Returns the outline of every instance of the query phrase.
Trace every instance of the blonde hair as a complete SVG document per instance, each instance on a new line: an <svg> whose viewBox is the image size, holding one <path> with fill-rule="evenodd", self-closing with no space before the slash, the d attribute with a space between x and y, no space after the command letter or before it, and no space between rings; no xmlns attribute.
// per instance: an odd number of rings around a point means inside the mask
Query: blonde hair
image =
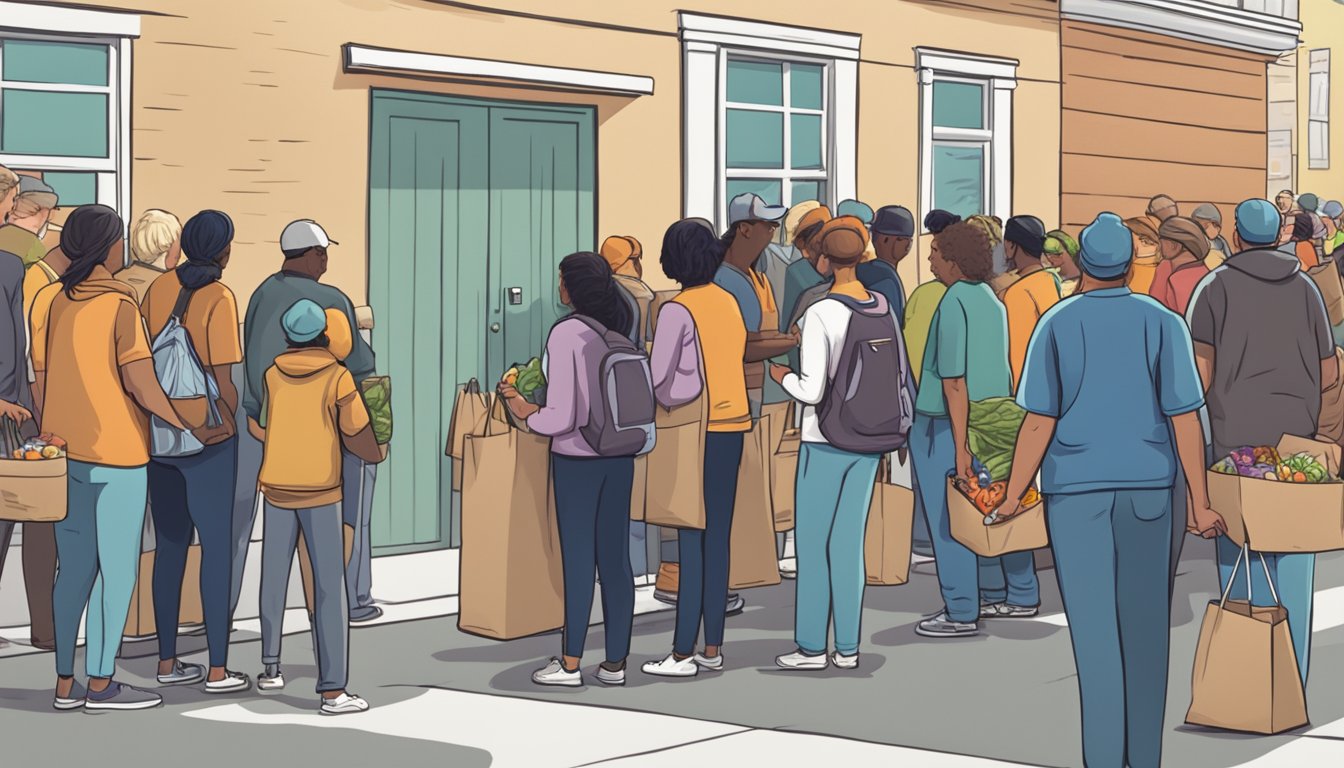
<svg viewBox="0 0 1344 768"><path fill-rule="evenodd" d="M4 166L0 166L0 198L7 196L11 190L18 186L19 182L19 176L11 170Z"/></svg>
<svg viewBox="0 0 1344 768"><path fill-rule="evenodd" d="M1002 243L1004 239L1003 237L1002 226L997 219L984 215L979 214L968 217L965 222L983 230L989 239L991 249Z"/></svg>
<svg viewBox="0 0 1344 768"><path fill-rule="evenodd" d="M49 210L56 207L57 200L56 196L50 193L41 192L37 193L21 194L16 197L11 214L17 218L27 218L38 215L45 210ZM7 193L0 192L0 197Z"/></svg>
<svg viewBox="0 0 1344 768"><path fill-rule="evenodd" d="M135 260L144 263L152 263L168 252L181 235L182 226L179 220L171 213L156 209L149 209L133 225L130 238L132 253Z"/></svg>

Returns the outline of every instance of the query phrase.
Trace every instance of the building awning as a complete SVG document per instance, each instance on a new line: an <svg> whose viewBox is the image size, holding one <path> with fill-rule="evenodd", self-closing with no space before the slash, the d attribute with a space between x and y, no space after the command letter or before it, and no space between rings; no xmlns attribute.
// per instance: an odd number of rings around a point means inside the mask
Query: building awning
<svg viewBox="0 0 1344 768"><path fill-rule="evenodd" d="M638 96L654 94L653 77L439 54L389 49L351 43L343 45L344 71L351 72L506 81L560 89Z"/></svg>
<svg viewBox="0 0 1344 768"><path fill-rule="evenodd" d="M1302 26L1300 22L1274 14L1257 12L1196 0L1060 0L1060 11L1063 19L1113 26L1272 56L1294 50L1298 46Z"/></svg>

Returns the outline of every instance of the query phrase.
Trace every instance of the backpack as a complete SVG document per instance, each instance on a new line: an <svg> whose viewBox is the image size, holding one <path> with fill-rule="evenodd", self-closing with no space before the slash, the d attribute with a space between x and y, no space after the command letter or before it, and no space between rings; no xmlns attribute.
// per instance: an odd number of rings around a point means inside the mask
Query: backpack
<svg viewBox="0 0 1344 768"><path fill-rule="evenodd" d="M220 395L217 383L212 375L200 361L183 320L194 291L183 286L170 317L165 326L154 339L151 346L157 380L170 400L206 398L208 412L207 427L215 428L223 422L216 403ZM151 416L151 455L158 458L187 457L201 452L205 446L188 430L180 430L166 423L156 416Z"/></svg>
<svg viewBox="0 0 1344 768"><path fill-rule="evenodd" d="M606 348L598 364L597 387L591 392L587 423L580 427L580 434L599 456L608 457L641 456L651 451L655 442L655 426L656 404L648 355L623 334L606 328L591 318L576 314L570 316L582 322L602 339Z"/></svg>
<svg viewBox="0 0 1344 768"><path fill-rule="evenodd" d="M908 386L909 378L908 361L902 337L884 296L873 293L875 301L865 304L846 296L832 294L829 298L845 305L852 313L835 374L817 411L819 429L829 444L845 451L863 454L885 454L905 447L914 416L913 400Z"/></svg>

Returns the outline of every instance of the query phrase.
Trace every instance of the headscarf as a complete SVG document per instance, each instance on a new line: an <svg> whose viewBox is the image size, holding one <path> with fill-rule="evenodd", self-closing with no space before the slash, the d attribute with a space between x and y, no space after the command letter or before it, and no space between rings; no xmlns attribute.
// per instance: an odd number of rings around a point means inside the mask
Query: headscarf
<svg viewBox="0 0 1344 768"><path fill-rule="evenodd" d="M1178 216L1169 218L1160 225L1158 232L1160 238L1178 243L1186 250L1200 260L1206 259L1210 248L1209 241L1201 226L1192 219Z"/></svg>
<svg viewBox="0 0 1344 768"><path fill-rule="evenodd" d="M204 210L190 218L184 225L181 238L183 256L187 260L175 269L184 288L198 289L219 280L222 275L222 268L218 261L219 257L232 241L235 227L227 214L216 210Z"/></svg>
<svg viewBox="0 0 1344 768"><path fill-rule="evenodd" d="M95 204L78 207L69 215L61 231L60 244L62 251L70 260L70 265L60 278L67 295L71 295L74 288L85 280L95 268L105 262L109 251L123 236L124 225L117 213L108 206Z"/></svg>
<svg viewBox="0 0 1344 768"><path fill-rule="evenodd" d="M948 211L940 209L936 209L929 212L925 217L923 222L925 230L932 234L938 234L951 225L962 221L961 217Z"/></svg>

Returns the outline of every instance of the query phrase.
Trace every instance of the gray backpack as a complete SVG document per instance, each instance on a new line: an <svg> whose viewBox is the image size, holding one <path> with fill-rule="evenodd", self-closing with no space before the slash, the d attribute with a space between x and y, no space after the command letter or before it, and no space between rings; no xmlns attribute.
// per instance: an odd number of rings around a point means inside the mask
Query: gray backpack
<svg viewBox="0 0 1344 768"><path fill-rule="evenodd" d="M656 438L655 424L656 404L648 355L625 335L608 329L589 317L576 314L570 316L584 323L604 341L606 350L598 364L598 373L595 390L591 393L588 420L580 429L580 434L599 456L608 457L640 456L652 451Z"/></svg>
<svg viewBox="0 0 1344 768"><path fill-rule="evenodd" d="M819 429L830 445L846 451L863 454L886 454L906 446L914 414L913 400L907 383L909 379L908 360L902 336L885 298L879 294L873 294L874 302L862 303L850 297L833 294L827 298L843 303L852 313L835 374L817 411Z"/></svg>
<svg viewBox="0 0 1344 768"><path fill-rule="evenodd" d="M183 320L194 291L183 287L167 324L153 340L151 350L158 382L169 400L205 398L208 412L207 426L213 428L222 424L222 417L216 405L221 393L212 373L205 368L197 355ZM180 430L151 415L151 456L163 458L183 457L200 453L204 447L191 431Z"/></svg>

